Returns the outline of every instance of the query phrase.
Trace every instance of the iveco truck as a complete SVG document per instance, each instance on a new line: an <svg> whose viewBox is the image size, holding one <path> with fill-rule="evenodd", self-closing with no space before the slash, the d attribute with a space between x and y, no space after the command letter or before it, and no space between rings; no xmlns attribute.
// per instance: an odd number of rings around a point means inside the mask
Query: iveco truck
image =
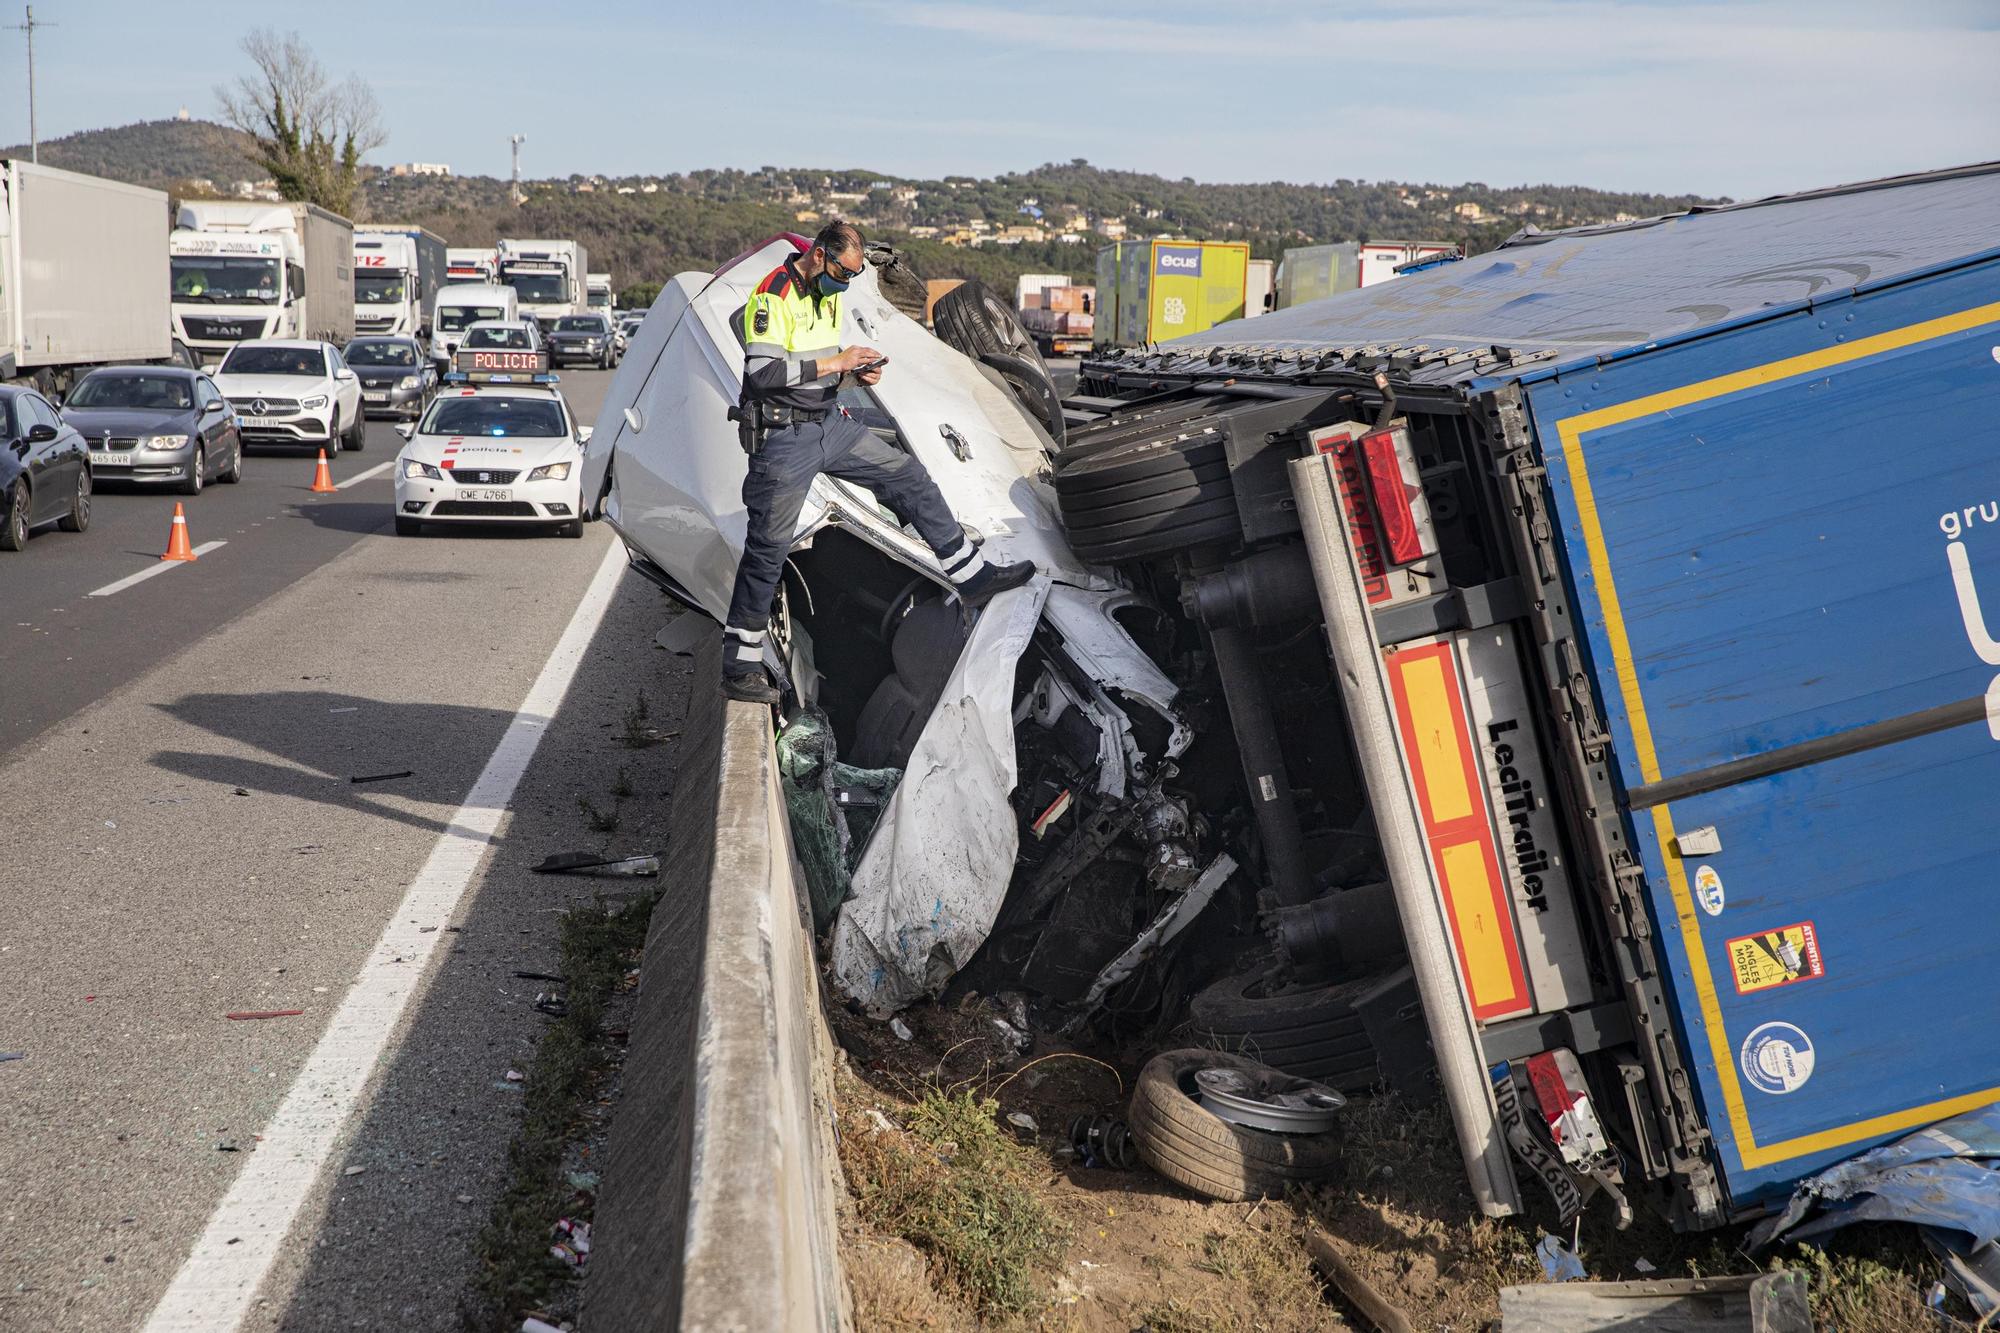
<svg viewBox="0 0 2000 1333"><path fill-rule="evenodd" d="M168 199L161 192L17 161L0 161L0 379L33 378L46 393L64 392L71 378L100 363L165 360L174 354L167 301L166 252L160 243Z"/></svg>
<svg viewBox="0 0 2000 1333"><path fill-rule="evenodd" d="M345 344L354 334L353 227L348 220L311 203L229 202L184 202L169 240L173 325L204 366L216 364L238 342L264 338L315 338Z"/></svg>
<svg viewBox="0 0 2000 1333"><path fill-rule="evenodd" d="M431 307L444 278L447 251L442 237L420 227L374 227L354 233L355 330L361 334L391 334L428 338L431 319Z"/></svg>
<svg viewBox="0 0 2000 1333"><path fill-rule="evenodd" d="M522 311L546 323L556 317L588 312L585 249L580 243L568 240L532 240L502 239L499 243L499 282L516 290Z"/></svg>

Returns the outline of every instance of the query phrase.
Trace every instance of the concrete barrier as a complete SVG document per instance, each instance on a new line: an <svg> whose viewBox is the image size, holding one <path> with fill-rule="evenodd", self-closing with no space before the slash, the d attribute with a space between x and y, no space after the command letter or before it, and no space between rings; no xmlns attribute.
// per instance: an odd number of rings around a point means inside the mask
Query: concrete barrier
<svg viewBox="0 0 2000 1333"><path fill-rule="evenodd" d="M832 1128L832 1045L822 1010L804 885L792 849L766 708L719 701L719 636L711 635L698 652L674 802L674 832L646 948L621 1101L609 1141L582 1327L591 1330L684 1330L688 1333L770 1333L848 1329L852 1318L837 1255L836 1202L842 1190Z"/></svg>

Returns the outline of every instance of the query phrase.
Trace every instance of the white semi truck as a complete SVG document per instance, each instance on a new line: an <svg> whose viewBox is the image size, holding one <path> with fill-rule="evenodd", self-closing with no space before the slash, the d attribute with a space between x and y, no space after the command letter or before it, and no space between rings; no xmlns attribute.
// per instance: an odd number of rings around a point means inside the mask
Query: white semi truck
<svg viewBox="0 0 2000 1333"><path fill-rule="evenodd" d="M522 311L546 323L557 317L589 312L586 284L587 264L585 248L577 241L503 239L499 240L499 282L516 289Z"/></svg>
<svg viewBox="0 0 2000 1333"><path fill-rule="evenodd" d="M588 304L591 311L612 315L616 304L611 274L607 272L596 272L587 274L587 286Z"/></svg>
<svg viewBox="0 0 2000 1333"><path fill-rule="evenodd" d="M203 365L215 365L236 343L261 338L315 338L345 344L354 334L353 227L347 219L310 203L227 202L184 202L168 240L174 325Z"/></svg>
<svg viewBox="0 0 2000 1333"><path fill-rule="evenodd" d="M167 295L167 256L161 241L168 214L168 199L162 192L18 161L0 161L0 380L31 379L47 394L65 393L71 380L94 366L114 362L165 361L175 356Z"/></svg>
<svg viewBox="0 0 2000 1333"><path fill-rule="evenodd" d="M445 277L447 248L442 237L418 226L384 226L355 231L353 244L355 313L355 330L359 334L429 337L432 305Z"/></svg>
<svg viewBox="0 0 2000 1333"><path fill-rule="evenodd" d="M491 284L498 282L498 257L494 246L481 247L449 247L446 252L446 277L446 285Z"/></svg>

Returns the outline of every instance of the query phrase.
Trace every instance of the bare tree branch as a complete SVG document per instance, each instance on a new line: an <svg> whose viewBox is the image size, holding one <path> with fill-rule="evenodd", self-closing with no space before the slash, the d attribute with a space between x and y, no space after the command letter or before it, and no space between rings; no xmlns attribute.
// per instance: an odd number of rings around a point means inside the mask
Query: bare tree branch
<svg viewBox="0 0 2000 1333"><path fill-rule="evenodd" d="M296 32L280 36L271 29L256 29L240 43L254 70L215 92L225 121L252 138L254 159L270 174L283 198L309 201L351 217L358 186L361 157L388 141L379 106L369 85L352 75L336 86Z"/></svg>

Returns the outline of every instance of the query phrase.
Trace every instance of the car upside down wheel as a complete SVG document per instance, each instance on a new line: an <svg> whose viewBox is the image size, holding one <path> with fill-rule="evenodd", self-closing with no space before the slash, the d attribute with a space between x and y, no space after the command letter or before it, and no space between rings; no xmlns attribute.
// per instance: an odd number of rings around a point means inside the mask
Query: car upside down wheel
<svg viewBox="0 0 2000 1333"><path fill-rule="evenodd" d="M1324 1180L1339 1173L1342 1147L1338 1133L1284 1134L1247 1127L1220 1118L1199 1103L1194 1074L1204 1069L1233 1069L1257 1076L1268 1072L1257 1062L1218 1051L1198 1048L1166 1051L1150 1059L1139 1076L1128 1109L1128 1125L1141 1157L1155 1172L1198 1194L1220 1200L1243 1201L1281 1193L1289 1186Z"/></svg>
<svg viewBox="0 0 2000 1333"><path fill-rule="evenodd" d="M1024 406L1042 422L1059 448L1063 445L1065 432L1058 391L1036 344L1008 304L978 280L968 280L939 298L932 310L933 326L942 341L973 359L991 365L1011 387Z"/></svg>

